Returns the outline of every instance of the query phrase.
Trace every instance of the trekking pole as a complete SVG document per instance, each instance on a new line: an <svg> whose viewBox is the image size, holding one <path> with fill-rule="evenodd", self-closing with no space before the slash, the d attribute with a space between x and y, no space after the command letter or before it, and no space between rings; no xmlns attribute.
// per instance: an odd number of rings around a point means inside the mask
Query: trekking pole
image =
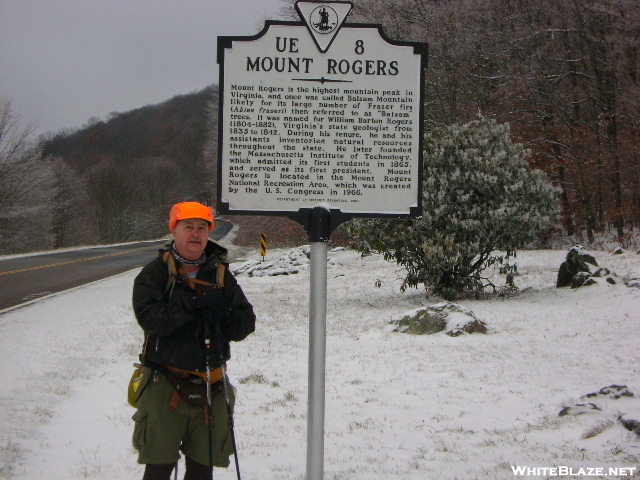
<svg viewBox="0 0 640 480"><path fill-rule="evenodd" d="M212 404L211 381L211 339L209 321L212 316L210 310L204 310L203 312L205 316L204 327L205 359L205 365L207 378L206 383L206 391L208 412L207 413L208 434L209 448L209 465L213 470L213 423Z"/></svg>
<svg viewBox="0 0 640 480"><path fill-rule="evenodd" d="M215 335L220 357L220 363L222 370L222 374L223 386L231 438L237 475L237 479L241 480L238 456L234 427L234 422L229 393L229 387L226 369L226 359L225 361L222 340L222 332L219 320L214 321L212 313L210 310L204 310L205 324L213 323L215 330Z"/></svg>

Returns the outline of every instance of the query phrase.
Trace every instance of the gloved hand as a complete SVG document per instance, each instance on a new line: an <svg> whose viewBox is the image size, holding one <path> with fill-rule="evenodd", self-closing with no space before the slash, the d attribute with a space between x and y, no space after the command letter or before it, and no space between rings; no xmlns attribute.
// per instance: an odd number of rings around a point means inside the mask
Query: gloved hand
<svg viewBox="0 0 640 480"><path fill-rule="evenodd" d="M216 319L222 322L229 318L229 307L228 303L220 290L212 290L200 295L195 296L191 298L190 303L192 310L199 312L205 310L210 311L214 319Z"/></svg>

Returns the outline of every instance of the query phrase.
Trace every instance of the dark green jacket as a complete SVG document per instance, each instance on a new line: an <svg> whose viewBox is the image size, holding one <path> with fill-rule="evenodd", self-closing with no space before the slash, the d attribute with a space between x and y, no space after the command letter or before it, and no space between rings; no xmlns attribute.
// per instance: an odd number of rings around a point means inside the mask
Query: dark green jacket
<svg viewBox="0 0 640 480"><path fill-rule="evenodd" d="M159 256L144 267L134 281L133 294L133 308L138 322L144 331L146 344L146 360L161 365L169 365L186 370L195 371L205 371L204 329L200 315L191 308L191 301L197 294L184 279L178 277L174 283L170 282L169 268L161 256L167 250L161 250ZM232 273L225 267L223 295L230 308L230 315L222 327L223 337L221 343L225 360L230 359L230 350L229 341L241 341L255 330L255 316L252 305L248 301ZM199 270L197 278L212 283L217 283L218 264L226 260L226 249L210 240L205 250L207 261ZM219 343L214 335L211 344L211 369L221 365ZM180 264L176 262L176 267L180 269Z"/></svg>

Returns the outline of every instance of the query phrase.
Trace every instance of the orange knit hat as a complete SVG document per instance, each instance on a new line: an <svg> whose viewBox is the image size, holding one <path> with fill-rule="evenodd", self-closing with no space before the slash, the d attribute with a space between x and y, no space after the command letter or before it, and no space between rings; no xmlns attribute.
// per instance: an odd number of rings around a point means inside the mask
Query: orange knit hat
<svg viewBox="0 0 640 480"><path fill-rule="evenodd" d="M212 208L197 202L183 202L174 205L171 210L169 224L170 230L174 229L177 222L186 219L203 219L209 223L209 231L213 230L214 226L214 214Z"/></svg>

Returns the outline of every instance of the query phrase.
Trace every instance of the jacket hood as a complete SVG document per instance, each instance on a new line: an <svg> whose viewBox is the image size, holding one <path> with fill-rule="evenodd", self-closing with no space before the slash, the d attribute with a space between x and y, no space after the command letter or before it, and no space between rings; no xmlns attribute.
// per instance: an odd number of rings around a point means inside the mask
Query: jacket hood
<svg viewBox="0 0 640 480"><path fill-rule="evenodd" d="M223 263L228 263L228 249L218 244L209 238L207 245L205 248L205 253L208 260L210 256L214 255Z"/></svg>

